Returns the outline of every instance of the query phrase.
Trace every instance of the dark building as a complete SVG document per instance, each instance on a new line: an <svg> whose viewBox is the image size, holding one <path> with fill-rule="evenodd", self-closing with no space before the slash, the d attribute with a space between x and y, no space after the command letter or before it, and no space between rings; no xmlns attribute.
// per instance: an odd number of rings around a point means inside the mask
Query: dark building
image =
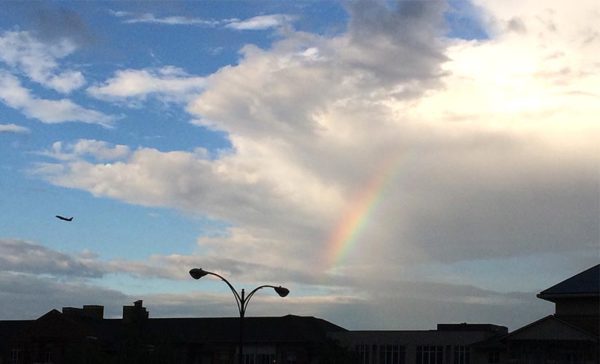
<svg viewBox="0 0 600 364"><path fill-rule="evenodd" d="M417 330L353 331L339 332L331 334L354 356L353 363L370 364L495 364L503 363L516 364L599 364L600 296L600 265L597 265L539 293L537 297L555 303L555 313L509 333L505 327L485 324L460 324L438 325L437 330Z"/></svg>
<svg viewBox="0 0 600 364"><path fill-rule="evenodd" d="M599 342L600 320L600 263L539 293L536 297L555 303L555 313L527 325L512 332L503 340L507 347L509 363L520 364L553 364L557 363L572 364L598 364L600 348Z"/></svg>
<svg viewBox="0 0 600 364"><path fill-rule="evenodd" d="M81 308L64 307L62 312L53 310L34 321L0 321L0 338L2 342L0 363L22 364L99 363L143 363L222 364L237 363L237 352L239 336L239 318L150 318L141 301L137 301L133 306L123 306L123 319L104 319L102 306L85 306ZM336 345L327 338L327 333L346 330L319 318L288 315L283 317L248 317L244 319L244 353L245 363L252 364L293 363L323 363L338 355Z"/></svg>
<svg viewBox="0 0 600 364"><path fill-rule="evenodd" d="M475 344L491 339L495 339L505 336L508 331L506 327L489 324L473 324L461 323L459 324L439 324L436 330L384 330L352 331L332 333L331 336L335 338L354 355L351 363L364 364L464 364L487 362L487 354L480 350L476 350Z"/></svg>

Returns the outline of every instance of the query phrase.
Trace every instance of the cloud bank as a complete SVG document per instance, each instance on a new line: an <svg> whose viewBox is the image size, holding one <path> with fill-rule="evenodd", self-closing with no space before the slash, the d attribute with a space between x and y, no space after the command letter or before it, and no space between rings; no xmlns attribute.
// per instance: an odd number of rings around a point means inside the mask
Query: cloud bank
<svg viewBox="0 0 600 364"><path fill-rule="evenodd" d="M216 257L156 256L147 261L103 261L91 252L68 254L47 248L33 242L14 239L0 238L1 267L0 272L0 302L3 308L0 318L34 319L45 313L49 308L78 307L88 304L104 304L107 317L121 317L121 307L142 298L152 317L231 316L235 310L229 291L221 289L208 292L197 283L209 283L193 281L181 267L212 262L229 268L231 275L251 271L255 280L271 279L273 271L259 264L245 264ZM477 321L482 317L514 326L521 322L535 318L535 312L543 312L544 304L535 301L533 294L486 290L463 284L436 283L423 281L398 280L393 278L365 282L368 289L357 295L353 287L358 283L347 279L325 293L297 294L301 284L323 284L317 276L309 277L304 273L282 269L278 274L279 279L293 282L289 286L295 294L286 297L285 301L267 294L260 294L254 297L249 314L255 316L266 316L291 314L302 315L323 315L334 322L349 328L373 327L395 329L400 323L405 328L434 327L436 323L464 320ZM98 279L125 275L146 284L160 285L165 279L172 285L174 281L184 281L188 283L184 292L128 294L100 283ZM400 320L395 318L398 311L411 312L410 318ZM378 289L381 284L396 288L390 291ZM397 302L392 310L389 302Z"/></svg>

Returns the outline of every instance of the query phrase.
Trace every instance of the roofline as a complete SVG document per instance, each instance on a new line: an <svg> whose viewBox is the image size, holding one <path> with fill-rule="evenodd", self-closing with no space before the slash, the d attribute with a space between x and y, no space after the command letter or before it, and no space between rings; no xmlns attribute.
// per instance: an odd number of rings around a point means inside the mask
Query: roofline
<svg viewBox="0 0 600 364"><path fill-rule="evenodd" d="M556 287L561 285L566 282L575 278L575 277L583 275L595 269L599 269L600 268L600 264L597 264L584 270L570 277L565 279L542 291L538 294L538 298L541 295L548 295L567 296L575 294L577 294L576 292L558 293L545 293L552 290ZM599 296L600 292L600 291L596 291L592 292L584 292L580 294L585 294L594 293Z"/></svg>
<svg viewBox="0 0 600 364"><path fill-rule="evenodd" d="M509 333L500 340L510 339L510 337L517 333L522 331L541 322L549 319L553 319L579 332L584 335L590 337L591 341L597 342L599 341L598 337L583 329L566 321L560 319L555 316L557 315L549 315L528 324Z"/></svg>
<svg viewBox="0 0 600 364"><path fill-rule="evenodd" d="M594 292L572 293L562 293L548 294L543 292L536 294L536 297L542 299L552 301L552 299L575 298L587 298L592 297L590 298L596 297L600 298L600 292Z"/></svg>

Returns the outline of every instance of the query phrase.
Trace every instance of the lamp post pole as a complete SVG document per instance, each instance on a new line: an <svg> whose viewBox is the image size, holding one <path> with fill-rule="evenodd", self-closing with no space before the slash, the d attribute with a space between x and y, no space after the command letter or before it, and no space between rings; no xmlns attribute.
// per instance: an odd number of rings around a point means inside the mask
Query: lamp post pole
<svg viewBox="0 0 600 364"><path fill-rule="evenodd" d="M194 268L189 271L190 276L196 280L208 275L212 275L217 277L227 284L234 296L238 309L240 319L239 322L239 364L243 364L243 356L244 320L246 309L249 302L253 295L259 290L263 288L273 288L280 297L285 297L289 294L289 290L286 288L281 286L267 285L262 285L255 288L246 296L244 288L241 291L241 296L229 281L220 275L216 273L204 270L201 268Z"/></svg>

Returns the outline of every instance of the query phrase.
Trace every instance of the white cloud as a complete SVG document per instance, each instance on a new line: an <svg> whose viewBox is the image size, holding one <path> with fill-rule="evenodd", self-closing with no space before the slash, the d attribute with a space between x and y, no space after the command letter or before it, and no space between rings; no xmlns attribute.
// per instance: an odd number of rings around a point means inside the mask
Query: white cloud
<svg viewBox="0 0 600 364"><path fill-rule="evenodd" d="M101 99L118 100L122 99L129 100L145 100L148 96L153 95L165 101L171 101L184 102L189 100L200 92L205 86L205 79L202 77L188 75L183 70L169 65L159 69L129 70L117 71L114 77L109 79L102 85L96 85L88 88L88 93L93 96Z"/></svg>
<svg viewBox="0 0 600 364"><path fill-rule="evenodd" d="M512 259L544 253L596 253L599 233L598 122L599 38L589 38L596 21L585 15L598 6L576 7L558 2L553 13L531 7L529 2L512 3L527 32L515 35L514 27L499 27L493 38L474 42L439 38L443 9L437 2L401 2L393 10L381 5L355 9L348 33L332 38L293 32L266 51L247 45L238 66L225 68L206 78L202 93L186 107L198 122L228 133L233 149L210 161L205 154L140 148L115 164L92 163L77 157L40 170L51 183L146 206L166 206L232 223L225 236L199 239L200 248L212 256L228 257L232 262L260 262L267 270L300 272L292 279L313 284L352 286L355 298L383 287L360 277L396 277L415 263L425 267L481 259ZM408 308L433 308L446 313L439 304L421 305L433 296L410 296L403 282L386 282L386 291L406 292L378 298L375 308L388 317L403 296ZM510 297L455 288L470 299L454 296L456 307L514 307ZM152 87L107 87L127 78L117 77L106 85L107 95L144 97ZM490 4L481 4L500 25L504 16ZM336 232L340 231L337 248L331 245ZM567 14L560 26L548 26Z"/></svg>
<svg viewBox="0 0 600 364"><path fill-rule="evenodd" d="M0 124L0 133L29 133L30 129L25 127L14 124Z"/></svg>
<svg viewBox="0 0 600 364"><path fill-rule="evenodd" d="M80 122L98 124L107 127L111 125L115 120L114 116L107 115L97 111L85 108L76 104L68 99L51 100L39 98L31 94L31 91L22 86L18 78L4 71L0 70L0 100L8 106L19 110L29 117L37 119L44 123Z"/></svg>
<svg viewBox="0 0 600 364"><path fill-rule="evenodd" d="M295 18L291 16L283 14L272 14L266 15L256 16L248 19L242 20L232 20L225 25L225 27L230 28L237 30L263 30L273 28L277 28L282 27L292 22Z"/></svg>
<svg viewBox="0 0 600 364"><path fill-rule="evenodd" d="M74 52L76 48L73 42L65 38L55 41L51 44L47 44L43 43L34 37L31 33L24 31L8 31L0 34L0 47L3 51L0 54L0 61L22 72L29 78L45 87L50 88L62 93L68 93L76 89L81 87L85 84L85 80L81 72L72 70L59 71L59 67L58 60L67 56Z"/></svg>

